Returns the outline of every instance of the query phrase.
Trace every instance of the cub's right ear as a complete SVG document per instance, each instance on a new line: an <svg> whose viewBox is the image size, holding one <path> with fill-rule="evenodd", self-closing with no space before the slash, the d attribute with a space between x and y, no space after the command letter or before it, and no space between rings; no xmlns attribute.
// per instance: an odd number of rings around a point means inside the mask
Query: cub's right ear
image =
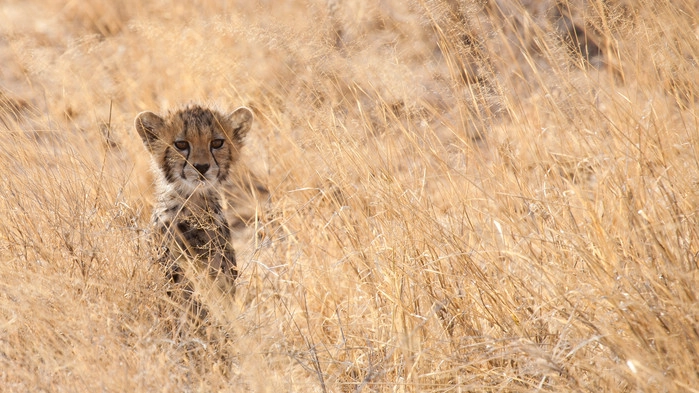
<svg viewBox="0 0 699 393"><path fill-rule="evenodd" d="M142 139L144 144L149 151L152 151L155 143L159 138L161 131L165 124L164 119L151 112L146 111L138 114L134 122L135 128Z"/></svg>

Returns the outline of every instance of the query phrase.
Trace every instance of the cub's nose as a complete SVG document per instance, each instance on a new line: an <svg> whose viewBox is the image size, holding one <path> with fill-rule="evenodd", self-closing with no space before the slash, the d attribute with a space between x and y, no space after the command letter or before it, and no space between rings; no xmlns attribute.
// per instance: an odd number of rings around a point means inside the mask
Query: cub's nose
<svg viewBox="0 0 699 393"><path fill-rule="evenodd" d="M194 164L195 169L202 175L203 175L207 172L210 167L210 165L208 164Z"/></svg>

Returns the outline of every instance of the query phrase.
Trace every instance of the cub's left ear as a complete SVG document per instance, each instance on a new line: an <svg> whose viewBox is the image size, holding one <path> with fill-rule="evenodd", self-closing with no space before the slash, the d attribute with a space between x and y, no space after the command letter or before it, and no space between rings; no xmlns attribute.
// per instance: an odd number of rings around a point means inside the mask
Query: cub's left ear
<svg viewBox="0 0 699 393"><path fill-rule="evenodd" d="M232 135L230 135L231 138L239 143L242 143L242 141L245 136L250 129L253 121L253 113L249 108L245 107L240 107L225 117L229 121L232 128Z"/></svg>
<svg viewBox="0 0 699 393"><path fill-rule="evenodd" d="M134 123L136 129L144 144L149 151L153 153L153 146L161 136L165 124L165 120L159 116L151 112L141 112L136 116Z"/></svg>

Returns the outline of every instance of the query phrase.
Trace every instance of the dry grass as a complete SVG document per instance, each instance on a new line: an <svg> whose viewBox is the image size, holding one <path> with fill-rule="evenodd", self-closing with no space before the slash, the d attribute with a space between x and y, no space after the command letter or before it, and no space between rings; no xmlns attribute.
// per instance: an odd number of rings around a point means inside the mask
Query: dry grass
<svg viewBox="0 0 699 393"><path fill-rule="evenodd" d="M0 6L0 261L0 391L92 392L211 391L481 391L692 392L699 388L699 274L698 199L699 8L694 1L644 0L536 1L339 1L331 5L319 0L181 3L92 0L76 2L9 0ZM256 113L230 214L240 216L236 238L241 274L234 304L210 303L218 315L205 331L177 321L179 313L164 292L164 273L153 263L147 237L152 191L146 153L130 124L140 110L161 110L190 101L215 103L226 109L248 104Z"/></svg>

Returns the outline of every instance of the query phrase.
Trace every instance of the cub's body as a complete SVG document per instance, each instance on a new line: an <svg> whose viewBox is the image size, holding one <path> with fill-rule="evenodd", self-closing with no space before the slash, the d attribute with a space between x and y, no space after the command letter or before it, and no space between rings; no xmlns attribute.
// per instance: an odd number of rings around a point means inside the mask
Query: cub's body
<svg viewBox="0 0 699 393"><path fill-rule="evenodd" d="M249 109L242 107L228 114L197 106L189 106L162 117L150 112L142 112L136 117L135 126L151 156L156 185L156 201L153 212L154 240L160 247L160 262L167 267L168 274L173 283L181 285L186 299L191 297L191 286L184 273L191 270L193 274L208 276L216 281L217 286L227 292L234 292L234 281L238 275L234 250L232 246L230 229L222 209L221 184L227 179L231 167L238 160L243 138L250 128L253 116Z"/></svg>

